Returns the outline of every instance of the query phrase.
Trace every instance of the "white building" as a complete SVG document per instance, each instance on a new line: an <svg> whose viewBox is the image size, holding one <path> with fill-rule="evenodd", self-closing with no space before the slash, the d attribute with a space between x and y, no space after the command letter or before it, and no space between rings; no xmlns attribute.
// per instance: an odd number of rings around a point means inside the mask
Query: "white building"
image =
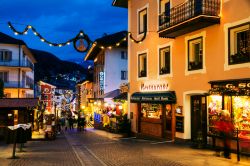
<svg viewBox="0 0 250 166"><path fill-rule="evenodd" d="M93 78L94 85L93 90L94 98L105 98L106 99L115 97L112 95L118 95L120 85L127 82L127 44L126 37L127 33L123 31L109 35L104 36L96 40L86 55L85 60L94 60L94 80ZM106 96L105 94L110 94L110 96Z"/></svg>
<svg viewBox="0 0 250 166"><path fill-rule="evenodd" d="M7 98L34 98L34 63L36 63L36 61L26 44L21 40L16 39L9 36L0 32L0 79L2 79L4 83L4 93Z"/></svg>

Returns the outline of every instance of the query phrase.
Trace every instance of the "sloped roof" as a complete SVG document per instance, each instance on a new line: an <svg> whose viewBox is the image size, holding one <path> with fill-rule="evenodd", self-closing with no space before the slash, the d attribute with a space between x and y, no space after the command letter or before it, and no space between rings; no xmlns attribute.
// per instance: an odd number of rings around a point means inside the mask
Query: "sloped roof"
<svg viewBox="0 0 250 166"><path fill-rule="evenodd" d="M14 38L1 32L0 33L0 43L5 44L11 44L22 45L26 45L26 43L24 41L17 39Z"/></svg>
<svg viewBox="0 0 250 166"><path fill-rule="evenodd" d="M4 99L0 99L0 108L21 108L32 107L36 107L38 104L38 98L2 98Z"/></svg>
<svg viewBox="0 0 250 166"><path fill-rule="evenodd" d="M116 89L112 91L111 91L100 96L102 98L113 98L119 95L120 95L120 89Z"/></svg>
<svg viewBox="0 0 250 166"><path fill-rule="evenodd" d="M96 44L99 45L97 46L94 45L93 44L87 53L86 56L84 60L94 60L94 59L97 55L102 49L99 47L98 46L104 46L105 47L111 46L115 46L116 44L116 43L120 42L123 38L127 36L127 31L122 31L109 35L104 36L95 40L94 42L98 43ZM122 41L119 46L121 48L127 47L127 41Z"/></svg>
<svg viewBox="0 0 250 166"><path fill-rule="evenodd" d="M114 0L112 4L114 6L126 8L128 8L128 0Z"/></svg>

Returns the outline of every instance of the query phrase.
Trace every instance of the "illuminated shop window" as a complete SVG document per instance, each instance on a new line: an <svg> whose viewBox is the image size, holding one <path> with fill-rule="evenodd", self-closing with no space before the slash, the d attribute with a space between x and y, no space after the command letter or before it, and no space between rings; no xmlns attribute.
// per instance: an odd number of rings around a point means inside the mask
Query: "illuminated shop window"
<svg viewBox="0 0 250 166"><path fill-rule="evenodd" d="M138 73L139 71L138 76L141 77L147 77L147 54L145 53L141 54L139 54L138 59Z"/></svg>
<svg viewBox="0 0 250 166"><path fill-rule="evenodd" d="M199 38L192 39L188 41L188 71L197 70L203 69L203 38L201 37L197 37Z"/></svg>
<svg viewBox="0 0 250 166"><path fill-rule="evenodd" d="M164 48L160 48L159 53L160 53L159 58L159 73L160 75L169 74L170 72L170 46Z"/></svg>
<svg viewBox="0 0 250 166"><path fill-rule="evenodd" d="M139 12L138 20L139 28L139 34L141 34L147 31L147 8L144 9L140 11Z"/></svg>
<svg viewBox="0 0 250 166"><path fill-rule="evenodd" d="M148 118L161 119L162 117L162 106L159 104L154 104L142 103L141 106L141 114L143 118Z"/></svg>
<svg viewBox="0 0 250 166"><path fill-rule="evenodd" d="M250 96L234 96L232 97L233 115L235 126L237 128L240 130L246 130L250 131Z"/></svg>
<svg viewBox="0 0 250 166"><path fill-rule="evenodd" d="M228 59L229 65L237 64L246 63L250 62L250 23L246 23L246 24L241 25L230 28L229 29L229 54Z"/></svg>

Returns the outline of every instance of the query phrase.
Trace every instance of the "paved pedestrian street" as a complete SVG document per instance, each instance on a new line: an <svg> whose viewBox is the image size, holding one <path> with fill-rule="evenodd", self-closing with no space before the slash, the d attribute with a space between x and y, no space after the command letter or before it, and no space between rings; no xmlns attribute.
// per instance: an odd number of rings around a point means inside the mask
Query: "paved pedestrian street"
<svg viewBox="0 0 250 166"><path fill-rule="evenodd" d="M175 166L229 166L234 165L245 166L249 166L250 161L248 158L244 158L238 163L235 155L232 155L232 159L226 159L222 157L216 157L215 152L208 150L193 149L187 146L174 144L170 142L158 142L133 138L122 138L121 135L114 134L103 131L90 129L84 132L70 131L63 133L57 136L56 140L52 141L30 141L25 144L24 151L26 152L20 152L18 147L16 155L20 159L8 159L12 154L12 145L7 145L1 142L0 153L0 166L51 166L49 165L58 166L80 166L84 165L89 166L131 166Z"/></svg>

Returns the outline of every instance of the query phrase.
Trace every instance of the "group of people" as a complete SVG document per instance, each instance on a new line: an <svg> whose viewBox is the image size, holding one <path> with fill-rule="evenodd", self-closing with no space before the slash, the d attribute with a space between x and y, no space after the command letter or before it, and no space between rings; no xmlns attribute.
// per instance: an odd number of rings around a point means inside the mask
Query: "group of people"
<svg viewBox="0 0 250 166"><path fill-rule="evenodd" d="M77 119L74 118L76 117L68 117L66 118L61 118L58 120L57 127L59 132L62 130L60 129L64 129L66 132L69 128L69 130L73 130L75 128L73 127L77 125L78 131L81 131L82 129L85 130L86 125L86 121L84 117L80 117Z"/></svg>

